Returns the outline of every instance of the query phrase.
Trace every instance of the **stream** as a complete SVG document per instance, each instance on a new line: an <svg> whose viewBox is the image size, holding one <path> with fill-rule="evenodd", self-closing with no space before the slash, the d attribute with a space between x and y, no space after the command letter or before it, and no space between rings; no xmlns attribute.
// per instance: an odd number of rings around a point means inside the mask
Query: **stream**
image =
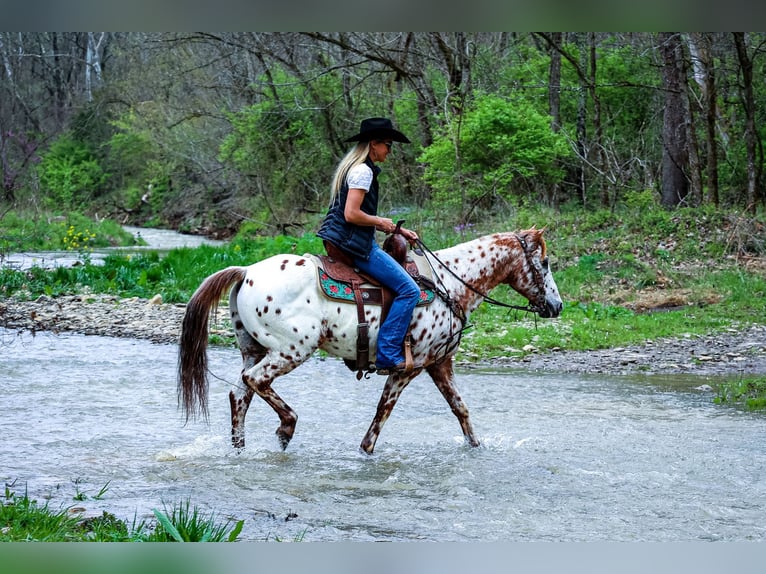
<svg viewBox="0 0 766 574"><path fill-rule="evenodd" d="M374 414L384 377L357 380L339 360L314 358L274 385L299 416L296 434L286 451L280 451L275 435L277 416L256 396L247 418L247 450L237 455L229 444L228 389L237 382L241 362L237 349L211 348L210 420L186 423L176 405L176 345L134 340L70 334L22 334L0 329L0 433L0 473L7 486L55 506L79 507L89 515L106 510L128 521L153 519L152 510L186 501L221 520L246 520L241 540L366 541L627 541L764 540L766 507L766 418L712 403L712 393L698 388L715 381L691 376L659 377L576 376L487 369L458 371L459 385L483 445L477 449L465 446L457 421L427 375L418 376L405 391L382 432L374 456L361 455L358 446Z"/></svg>

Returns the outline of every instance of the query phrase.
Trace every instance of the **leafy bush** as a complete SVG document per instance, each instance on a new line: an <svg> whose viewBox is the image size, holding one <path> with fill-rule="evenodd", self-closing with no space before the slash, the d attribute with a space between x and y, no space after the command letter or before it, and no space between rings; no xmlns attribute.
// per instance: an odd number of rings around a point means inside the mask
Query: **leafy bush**
<svg viewBox="0 0 766 574"><path fill-rule="evenodd" d="M465 199L475 203L487 194L508 198L513 196L515 189L551 184L561 180L563 173L557 162L571 154L564 137L551 131L550 118L538 112L529 104L523 101L512 102L497 96L482 96L466 111L462 120L455 119L441 135L420 156L418 160L426 164L424 178L434 188L436 200L452 207Z"/></svg>
<svg viewBox="0 0 766 574"><path fill-rule="evenodd" d="M279 101L297 102L308 101L313 93L323 90L323 84L332 81L329 77L320 79L312 88L297 82L282 71L276 69L271 72L279 97L277 101L264 101L228 115L233 130L223 139L219 152L219 160L230 165L247 177L251 186L256 190L250 211L258 213L263 205L268 207L264 218L274 220L278 223L292 219L295 211L303 209L316 210L325 206L329 195L329 184L334 161L324 136L324 128L320 124L321 117L313 111L313 105L302 109L286 109Z"/></svg>
<svg viewBox="0 0 766 574"><path fill-rule="evenodd" d="M101 187L107 179L92 149L85 144L76 140L68 134L64 134L53 143L47 152L43 154L38 169L39 180L48 206L55 211L84 210L88 205L101 191Z"/></svg>

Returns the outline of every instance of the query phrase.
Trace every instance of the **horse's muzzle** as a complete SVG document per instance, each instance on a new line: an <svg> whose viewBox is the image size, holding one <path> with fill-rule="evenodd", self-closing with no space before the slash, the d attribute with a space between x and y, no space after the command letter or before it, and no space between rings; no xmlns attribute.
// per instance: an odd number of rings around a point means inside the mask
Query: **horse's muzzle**
<svg viewBox="0 0 766 574"><path fill-rule="evenodd" d="M542 318L555 318L559 316L563 308L563 304L560 300L552 303L547 301L538 310L538 315Z"/></svg>

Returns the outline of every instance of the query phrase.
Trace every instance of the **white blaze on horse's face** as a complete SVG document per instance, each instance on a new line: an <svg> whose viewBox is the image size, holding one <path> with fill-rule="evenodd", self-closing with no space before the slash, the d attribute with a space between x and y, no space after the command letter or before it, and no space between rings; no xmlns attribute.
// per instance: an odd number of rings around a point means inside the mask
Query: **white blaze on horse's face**
<svg viewBox="0 0 766 574"><path fill-rule="evenodd" d="M546 245L542 235L544 230L531 230L515 235L524 256L520 258L522 265L520 272L512 273L509 277L509 284L528 299L533 309L543 318L556 318L561 312L563 305L559 292L551 271L546 251Z"/></svg>
<svg viewBox="0 0 766 574"><path fill-rule="evenodd" d="M540 266L543 279L544 293L544 299L545 303L539 311L539 315L544 318L553 318L558 316L561 312L563 305L558 289L550 269L548 256L541 260L538 258L533 260L531 264Z"/></svg>

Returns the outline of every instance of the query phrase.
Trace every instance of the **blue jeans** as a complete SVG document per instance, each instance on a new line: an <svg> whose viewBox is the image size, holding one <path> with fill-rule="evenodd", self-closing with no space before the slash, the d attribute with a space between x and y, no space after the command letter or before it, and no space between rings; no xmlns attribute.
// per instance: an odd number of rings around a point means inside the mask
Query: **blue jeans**
<svg viewBox="0 0 766 574"><path fill-rule="evenodd" d="M354 263L360 270L379 281L394 292L395 297L387 316L380 328L377 343L376 364L377 368L388 368L404 361L403 344L412 316L414 309L419 301L421 290L408 272L376 243L374 243L368 262L355 257Z"/></svg>

